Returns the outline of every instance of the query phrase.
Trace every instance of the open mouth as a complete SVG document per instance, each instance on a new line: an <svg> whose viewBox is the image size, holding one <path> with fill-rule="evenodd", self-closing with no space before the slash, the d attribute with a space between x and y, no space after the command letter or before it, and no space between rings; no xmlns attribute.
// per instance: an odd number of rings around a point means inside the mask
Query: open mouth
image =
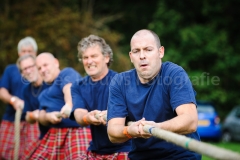
<svg viewBox="0 0 240 160"><path fill-rule="evenodd" d="M140 67L147 67L149 65L145 64L141 64Z"/></svg>

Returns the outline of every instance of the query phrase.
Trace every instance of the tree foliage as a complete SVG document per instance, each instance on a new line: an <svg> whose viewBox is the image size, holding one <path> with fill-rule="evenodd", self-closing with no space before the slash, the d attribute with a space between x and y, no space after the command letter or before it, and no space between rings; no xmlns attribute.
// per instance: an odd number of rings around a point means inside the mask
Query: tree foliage
<svg viewBox="0 0 240 160"><path fill-rule="evenodd" d="M127 70L133 67L128 59L129 45L131 37L137 30L145 28L152 29L160 36L162 45L165 47L165 55L162 61L171 61L180 65L187 71L197 93L197 99L208 100L216 103L218 108L222 115L226 114L233 106L240 103L238 88L240 87L240 74L238 74L238 70L240 59L239 50L240 46L238 45L240 40L238 37L239 32L237 19L240 15L240 11L238 8L240 1L235 0L211 1L205 0L201 1L183 0L185 1L163 0L154 0L150 1L142 0L137 1L119 0L112 1L108 0L103 1L97 0L51 0L53 1L29 0L22 1L12 0L4 0L0 2L0 61L0 74L2 74L6 65L10 63L15 63L17 56L17 44L20 39L26 36L31 36L35 38L39 47L39 53L44 52L51 52L59 59L62 67L70 66L76 69L83 75L86 75L82 66L78 61L77 54L77 44L82 38L91 34L96 34L105 38L112 48L114 52L114 62L111 68L119 72Z"/></svg>
<svg viewBox="0 0 240 160"><path fill-rule="evenodd" d="M238 1L196 1L184 0L186 1L160 0L154 16L154 20L149 24L149 28L155 31L160 35L163 47L165 45L165 54L164 61L172 61L182 66L188 73L198 94L196 98L215 102L222 115L227 111L228 111L235 105L240 103L238 90L240 86L239 81L238 67L240 60L240 56L238 53L239 46L238 45L239 38L235 35L240 31L236 29L236 21L233 20L238 17L240 13L234 5L240 4ZM236 30L235 34L232 33Z"/></svg>

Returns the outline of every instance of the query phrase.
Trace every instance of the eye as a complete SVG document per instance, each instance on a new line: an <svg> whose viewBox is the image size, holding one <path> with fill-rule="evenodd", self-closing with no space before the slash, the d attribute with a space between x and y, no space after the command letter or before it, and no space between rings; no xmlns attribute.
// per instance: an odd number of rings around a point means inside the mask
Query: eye
<svg viewBox="0 0 240 160"><path fill-rule="evenodd" d="M139 52L139 50L132 50L132 54L133 53L135 54Z"/></svg>
<svg viewBox="0 0 240 160"><path fill-rule="evenodd" d="M147 48L146 51L150 52L154 49L151 48Z"/></svg>
<svg viewBox="0 0 240 160"><path fill-rule="evenodd" d="M92 58L96 58L98 56L96 55L92 55Z"/></svg>

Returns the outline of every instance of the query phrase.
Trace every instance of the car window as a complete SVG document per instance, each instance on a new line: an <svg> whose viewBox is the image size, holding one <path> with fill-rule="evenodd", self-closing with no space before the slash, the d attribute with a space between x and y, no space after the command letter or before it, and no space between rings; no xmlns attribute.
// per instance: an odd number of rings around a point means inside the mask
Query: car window
<svg viewBox="0 0 240 160"><path fill-rule="evenodd" d="M213 106L209 105L197 105L197 108L198 112L205 113L211 113L215 112L215 110Z"/></svg>

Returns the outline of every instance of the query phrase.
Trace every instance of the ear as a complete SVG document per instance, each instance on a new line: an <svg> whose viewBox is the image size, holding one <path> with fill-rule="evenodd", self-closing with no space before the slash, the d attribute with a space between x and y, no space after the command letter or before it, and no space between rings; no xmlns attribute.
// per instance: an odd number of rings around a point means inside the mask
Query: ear
<svg viewBox="0 0 240 160"><path fill-rule="evenodd" d="M55 65L59 68L60 65L59 64L58 58L57 60L55 57L54 61Z"/></svg>
<svg viewBox="0 0 240 160"><path fill-rule="evenodd" d="M159 57L161 60L164 56L164 46L161 46L159 49Z"/></svg>
<svg viewBox="0 0 240 160"><path fill-rule="evenodd" d="M104 60L106 64L109 63L110 59L110 57L111 56L108 55L104 56Z"/></svg>
<svg viewBox="0 0 240 160"><path fill-rule="evenodd" d="M133 63L132 60L131 56L131 52L130 50L129 55L131 63Z"/></svg>

